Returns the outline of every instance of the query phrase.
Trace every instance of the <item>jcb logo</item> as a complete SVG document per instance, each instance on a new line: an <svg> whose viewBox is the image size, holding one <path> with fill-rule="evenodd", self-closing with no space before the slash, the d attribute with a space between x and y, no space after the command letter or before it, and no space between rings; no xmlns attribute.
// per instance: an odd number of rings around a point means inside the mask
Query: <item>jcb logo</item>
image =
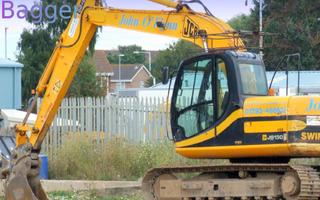
<svg viewBox="0 0 320 200"><path fill-rule="evenodd" d="M263 134L262 137L262 141L267 141L268 140L268 136L265 134Z"/></svg>
<svg viewBox="0 0 320 200"><path fill-rule="evenodd" d="M193 22L190 18L186 17L185 20L183 34L184 37L194 37L198 34L199 26Z"/></svg>

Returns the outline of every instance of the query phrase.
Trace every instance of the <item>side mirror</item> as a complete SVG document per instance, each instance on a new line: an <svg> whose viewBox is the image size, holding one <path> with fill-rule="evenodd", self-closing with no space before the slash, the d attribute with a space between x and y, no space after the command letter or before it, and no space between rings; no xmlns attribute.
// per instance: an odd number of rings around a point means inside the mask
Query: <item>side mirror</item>
<svg viewBox="0 0 320 200"><path fill-rule="evenodd" d="M164 85L168 83L169 81L169 67L163 67L162 70L162 82Z"/></svg>

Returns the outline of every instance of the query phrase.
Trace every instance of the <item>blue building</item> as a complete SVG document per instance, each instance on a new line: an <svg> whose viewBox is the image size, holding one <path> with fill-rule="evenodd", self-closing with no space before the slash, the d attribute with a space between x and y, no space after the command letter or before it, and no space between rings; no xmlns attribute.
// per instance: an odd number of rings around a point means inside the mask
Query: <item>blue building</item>
<svg viewBox="0 0 320 200"><path fill-rule="evenodd" d="M0 109L21 109L21 74L23 66L22 64L10 60L4 59L0 59Z"/></svg>

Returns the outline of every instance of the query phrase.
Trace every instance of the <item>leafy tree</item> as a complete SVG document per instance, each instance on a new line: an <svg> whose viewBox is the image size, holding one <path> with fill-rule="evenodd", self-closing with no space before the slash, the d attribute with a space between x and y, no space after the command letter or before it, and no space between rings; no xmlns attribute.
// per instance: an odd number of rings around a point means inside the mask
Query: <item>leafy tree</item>
<svg viewBox="0 0 320 200"><path fill-rule="evenodd" d="M201 52L202 50L198 47L192 43L182 40L180 40L176 43L174 43L169 46L170 47L165 50L161 51L153 64L152 74L156 77L158 81L161 80L162 76L162 67L166 66L170 67L171 71L177 70L180 64L183 60L196 54Z"/></svg>
<svg viewBox="0 0 320 200"><path fill-rule="evenodd" d="M319 1L296 0L284 1L277 1L265 0L266 5L265 12L265 17L264 24L266 32L278 33L279 37L266 37L265 40L266 47L265 52L265 58L268 62L270 68L274 68L275 65L284 54L299 53L301 54L302 62L303 66L308 70L315 69L320 67L320 63L319 59L320 55L320 38L319 36L320 24L317 20L319 13L320 6ZM256 2L256 11L258 2Z"/></svg>
<svg viewBox="0 0 320 200"><path fill-rule="evenodd" d="M66 0L61 1L57 0L43 0L39 3L35 2L36 5L37 3L41 9L42 7L42 16L43 14L42 20L34 20L32 17L30 12L29 11L27 21L32 24L33 24L38 28L47 30L54 39L58 39L63 31L65 30L71 18L74 13L74 10L71 10L71 12L65 12L62 17L58 17L57 13L59 13L59 9L63 6L67 6L73 9L74 9L75 6L77 2L77 0L72 0L64 1ZM98 32L96 32L89 46L89 50L92 54L94 51L94 49L98 35ZM36 16L40 15L39 14L39 11L34 11ZM49 9L45 9L51 6L55 8L56 9ZM43 16L46 15L46 17Z"/></svg>
<svg viewBox="0 0 320 200"><path fill-rule="evenodd" d="M43 20L39 22L33 20L30 11L27 18L27 21L36 27L32 30L25 30L21 35L20 41L18 45L20 52L18 58L19 62L23 63L25 67L23 69L22 75L23 89L23 99L25 103L31 95L30 91L35 88L40 77L50 57L55 46L55 43L62 33L66 28L69 22L69 20L58 17L54 20L43 17ZM76 0L67 1L51 0L44 0L39 3L40 7L44 9L49 5L53 5L59 8L63 5L67 5L71 7L76 4ZM91 80L95 79L95 70L88 70L86 74L82 73L77 74L75 79L83 80L83 85L88 84L88 85L92 84L92 81L86 82L87 80ZM72 94L76 94L80 96L87 96L88 94L95 95L100 95L98 93L93 94L92 91L88 90L80 89L81 92L72 90L80 87L73 86L70 92ZM97 36L97 33L91 42L90 47L91 54L93 52ZM49 8L49 16L52 16L53 10ZM42 13L45 13L45 10L42 10ZM90 76L92 78L86 78Z"/></svg>
<svg viewBox="0 0 320 200"><path fill-rule="evenodd" d="M76 6L77 0L62 1L56 0L44 0L40 2L34 2L34 5L38 5L43 10L39 11L35 10L33 12L35 17L36 16L44 16L41 18L36 18L32 17L32 15L31 11L28 12L27 21L32 24L41 29L45 29L51 34L54 36L59 36L64 30L67 26L72 16L73 12L73 10L68 13L66 12L62 15L65 17L57 17L57 13L59 13L59 9L63 6L67 6L73 9L75 4ZM55 8L56 9L45 9L49 7L47 6L51 6ZM40 15L40 11L42 14Z"/></svg>
<svg viewBox="0 0 320 200"><path fill-rule="evenodd" d="M295 0L281 0L277 1L271 0L264 0L265 5L263 23L265 32L277 34L276 35L270 36L266 35L264 41L265 48L264 49L264 59L268 69L270 70L274 68L285 54L300 53L304 69L311 70L320 68L320 60L318 59L320 56L320 38L319 36L320 24L318 20L320 6L319 1ZM251 10L251 14L248 16L243 15L233 18L228 22L236 29L246 29L254 31L258 31L259 23L259 0L254 0L255 7ZM253 38L247 41L247 46L250 47L258 47L259 37L251 37ZM293 65L298 65L296 61L290 64Z"/></svg>
<svg viewBox="0 0 320 200"><path fill-rule="evenodd" d="M102 89L98 83L96 77L91 75L96 73L96 69L94 63L94 62L91 56L86 55L83 60L79 67L77 74L74 79L72 84L70 88L68 96L72 97L87 96L96 96L100 94L102 94Z"/></svg>
<svg viewBox="0 0 320 200"><path fill-rule="evenodd" d="M252 28L255 26L257 26L255 19L253 16L254 15L250 15L240 14L242 15L238 15L229 20L228 23L231 27L237 31L258 31ZM257 40L258 42L257 36L253 36L255 35L246 37L242 36L242 39L245 45L250 51L254 51L258 52L256 48L251 49L253 48L251 47L257 47L258 45Z"/></svg>
<svg viewBox="0 0 320 200"><path fill-rule="evenodd" d="M31 96L31 90L37 86L38 79L39 80L49 58L55 42L53 41L47 31L39 29L35 29L30 31L24 30L21 35L21 39L17 46L20 50L20 55L18 55L18 61L24 64L24 67L22 71L22 96L25 104Z"/></svg>
<svg viewBox="0 0 320 200"><path fill-rule="evenodd" d="M119 54L123 54L125 56L121 58L121 63L126 64L130 64L145 63L145 55L143 54L134 54L135 51L139 51L140 52L142 51L142 47L136 45L132 45L128 46L118 46L119 52L118 54L112 53L108 55L108 59L111 64L118 64L119 62Z"/></svg>
<svg viewBox="0 0 320 200"><path fill-rule="evenodd" d="M242 15L238 15L229 20L228 23L232 28L238 31L245 30L251 30L252 27L251 26L253 19L254 21L253 17L249 16L250 15L240 14Z"/></svg>

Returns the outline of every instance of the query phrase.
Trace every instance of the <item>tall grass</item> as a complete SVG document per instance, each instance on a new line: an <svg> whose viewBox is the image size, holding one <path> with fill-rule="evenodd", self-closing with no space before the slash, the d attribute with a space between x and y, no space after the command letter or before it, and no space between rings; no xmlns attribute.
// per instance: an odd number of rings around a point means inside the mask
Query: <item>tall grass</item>
<svg viewBox="0 0 320 200"><path fill-rule="evenodd" d="M71 179L75 180L79 179L84 180L136 180L142 177L145 172L154 167L165 166L193 165L202 164L212 164L213 161L209 160L195 160L183 158L179 156L175 153L174 146L170 141L162 141L150 143L144 143L136 144L122 138L115 138L110 140L103 144L97 142L96 137L92 136L95 134L82 134L70 134L64 138L64 143L60 149L55 152L53 157L49 158L49 175L51 179Z"/></svg>
<svg viewBox="0 0 320 200"><path fill-rule="evenodd" d="M144 198L140 197L142 196L137 194L118 196L101 196L89 191L90 192L75 192L77 193L69 192L54 192L49 194L49 198L52 200L141 200Z"/></svg>

